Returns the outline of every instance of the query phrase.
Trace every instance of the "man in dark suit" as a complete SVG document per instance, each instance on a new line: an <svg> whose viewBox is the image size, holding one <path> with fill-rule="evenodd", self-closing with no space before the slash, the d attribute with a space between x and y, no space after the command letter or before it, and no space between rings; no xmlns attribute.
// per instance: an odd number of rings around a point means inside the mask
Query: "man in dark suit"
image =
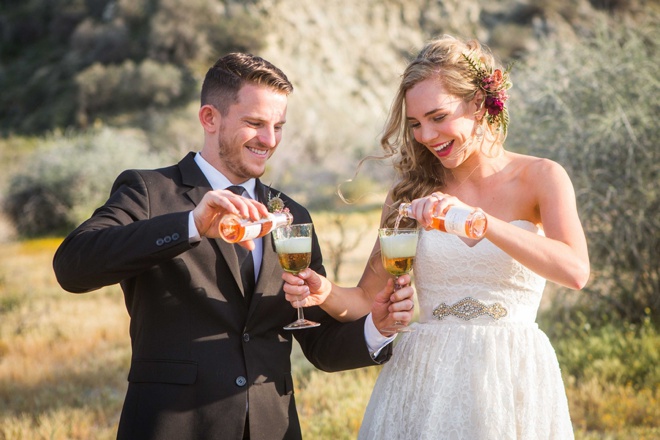
<svg viewBox="0 0 660 440"><path fill-rule="evenodd" d="M377 330L397 320L407 322L412 318L412 287L393 292L391 284L377 295L370 314L353 322L339 323L315 306L306 310L307 316L321 323L320 327L290 332L282 327L295 319L295 311L284 297L282 275L270 235L241 244L251 252L255 280L242 272L236 247L218 238L218 222L223 215L230 212L254 219L269 214L264 203L278 194L292 214L295 223L311 223L309 212L295 201L259 181L268 159L279 145L286 116L287 97L293 88L283 72L262 58L241 54L230 54L222 58L208 71L202 88L199 118L205 134L202 151L186 155L178 164L157 170L127 170L116 179L108 201L63 241L54 258L54 269L61 287L77 294L120 282L130 317L132 352L128 389L118 429L118 438L142 440L259 439L300 439L301 435L294 401L290 356L294 336L308 359L317 367L328 372L379 364L390 357L392 337ZM311 269L325 274L318 239L314 236ZM240 196L225 188L238 184Z"/></svg>

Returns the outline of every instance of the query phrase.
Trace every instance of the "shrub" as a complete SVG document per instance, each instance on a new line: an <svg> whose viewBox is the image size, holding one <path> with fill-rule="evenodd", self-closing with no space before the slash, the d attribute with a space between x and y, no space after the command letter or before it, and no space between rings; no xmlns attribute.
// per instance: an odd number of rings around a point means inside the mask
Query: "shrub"
<svg viewBox="0 0 660 440"><path fill-rule="evenodd" d="M587 315L574 309L569 318L558 319L556 310L547 311L541 314L539 321L540 326L545 329L555 348L566 386L572 422L576 430L576 438L604 438L604 433L608 434L607 439L635 439L654 438L660 428L660 370L656 367L660 361L660 333L649 316L650 311L647 307L645 316L639 324L626 323L617 318L600 317L598 326L592 326ZM594 437L586 434L590 432L595 432Z"/></svg>
<svg viewBox="0 0 660 440"><path fill-rule="evenodd" d="M98 63L94 64L76 76L76 82L79 88L78 103L80 116L86 121L92 119L94 115L100 112L116 111L120 110L125 111L150 106L165 107L182 98L187 90L186 75L176 66L158 63L148 59L138 64L128 60L120 65L103 65Z"/></svg>
<svg viewBox="0 0 660 440"><path fill-rule="evenodd" d="M656 323L660 320L660 212L660 194L657 183L660 179L660 160L658 115L660 108L657 98L659 91L656 60L658 56L659 29L655 24L633 26L603 24L594 35L579 41L566 40L546 43L519 71L514 70L516 88L512 108L512 130L508 141L513 149L553 159L564 165L571 176L576 189L578 206L588 240L593 275L585 290L589 295L593 318L610 309L626 320L638 322L643 319L645 307L649 307Z"/></svg>
<svg viewBox="0 0 660 440"><path fill-rule="evenodd" d="M159 61L180 64L189 63L193 61L213 62L219 56L231 51L256 51L263 46L263 26L257 14L246 4L220 5L204 0L161 0L157 11L150 20L150 29L148 47L149 56Z"/></svg>
<svg viewBox="0 0 660 440"><path fill-rule="evenodd" d="M106 63L113 63L120 62L127 58L130 54L130 39L129 30L125 24L120 19L109 23L98 23L91 18L87 18L78 25L71 38L71 48L75 54L85 61L86 64L95 62Z"/></svg>
<svg viewBox="0 0 660 440"><path fill-rule="evenodd" d="M129 113L129 119L146 107L146 114L155 106L160 110L181 108L198 87L195 76L219 55L229 51L257 51L264 45L264 32L259 13L252 3L198 0L119 0L54 1L34 0L5 8L0 5L0 91L0 135L20 133L33 135L57 128L73 127L84 128L95 119L114 116L118 113Z"/></svg>
<svg viewBox="0 0 660 440"><path fill-rule="evenodd" d="M54 135L45 139L42 146L26 162L26 167L11 177L4 205L4 209L21 236L48 236L67 233L91 215L92 211L105 201L114 178L123 170L130 167L151 167L159 163L158 157L149 153L148 145L134 133L106 129L77 135Z"/></svg>
<svg viewBox="0 0 660 440"><path fill-rule="evenodd" d="M656 367L660 362L660 334L647 314L640 324L627 323L614 320L599 326L592 326L585 314L577 313L572 321L559 322L553 319L547 335L551 338L564 374L571 377L578 384L595 380L615 386L629 386L636 390L657 388L660 383L660 371ZM646 314L651 313L647 307Z"/></svg>

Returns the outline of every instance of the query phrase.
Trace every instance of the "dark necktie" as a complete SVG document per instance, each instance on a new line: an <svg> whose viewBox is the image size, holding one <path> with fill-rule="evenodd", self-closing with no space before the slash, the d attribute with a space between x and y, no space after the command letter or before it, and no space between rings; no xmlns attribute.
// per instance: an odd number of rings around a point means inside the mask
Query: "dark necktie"
<svg viewBox="0 0 660 440"><path fill-rule="evenodd" d="M247 303L249 304L255 287L255 282L254 263L251 251L249 251L243 247L237 244L234 244L234 248L238 258L238 262L239 262L244 295ZM242 186L234 185L227 188L226 189L238 195L243 195L244 189Z"/></svg>

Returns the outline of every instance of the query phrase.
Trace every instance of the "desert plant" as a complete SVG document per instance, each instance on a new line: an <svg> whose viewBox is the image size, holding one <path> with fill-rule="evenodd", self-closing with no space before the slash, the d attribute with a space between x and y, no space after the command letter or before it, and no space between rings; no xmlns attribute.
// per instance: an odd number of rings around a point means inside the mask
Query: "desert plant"
<svg viewBox="0 0 660 440"><path fill-rule="evenodd" d="M512 109L512 128L508 143L512 149L554 159L566 167L576 188L578 206L589 244L593 275L586 290L595 319L606 309L614 310L617 315L629 321L641 321L648 306L655 322L660 322L660 195L658 188L660 177L660 129L657 116L660 112L660 105L657 99L660 89L656 63L660 33L657 26L652 23L635 27L605 23L592 36L580 40L547 42L522 69L515 71L516 103Z"/></svg>
<svg viewBox="0 0 660 440"><path fill-rule="evenodd" d="M185 71L171 64L163 64L147 59L138 64L130 60L126 61L119 65L106 65L95 63L77 75L75 81L78 88L78 121L83 125L94 119L96 115L120 110L125 112L151 106L161 108L169 106L191 96L188 92L192 90L192 86Z"/></svg>
<svg viewBox="0 0 660 440"><path fill-rule="evenodd" d="M149 152L148 146L137 134L108 129L72 135L54 135L46 139L27 162L27 166L11 177L3 208L15 225L19 234L23 236L46 236L66 233L85 219L106 199L112 182L119 172L126 168L149 167L158 164L158 158Z"/></svg>
<svg viewBox="0 0 660 440"><path fill-rule="evenodd" d="M264 43L264 33L259 13L248 3L229 0L165 0L161 1L135 0L110 1L106 0L71 1L57 0L36 0L5 7L0 1L0 91L0 133L43 133L53 129L74 126L85 128L96 118L109 118L120 112L148 111L153 107L176 109L194 97L188 93L197 87L196 80L205 73L200 70L228 51L258 51Z"/></svg>
<svg viewBox="0 0 660 440"><path fill-rule="evenodd" d="M657 388L660 384L660 371L656 367L660 359L660 334L653 324L649 316L650 311L647 307L645 318L638 324L613 321L597 326L591 326L589 316L578 312L571 321L557 322L556 320L551 323L546 319L542 320L555 347L563 373L572 380L576 386L593 380L615 386L628 386L636 390Z"/></svg>

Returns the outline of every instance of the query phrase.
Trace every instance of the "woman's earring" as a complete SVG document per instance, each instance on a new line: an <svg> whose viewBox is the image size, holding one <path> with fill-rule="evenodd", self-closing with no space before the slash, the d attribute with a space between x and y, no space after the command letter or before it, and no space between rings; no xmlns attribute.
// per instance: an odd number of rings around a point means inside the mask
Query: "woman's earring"
<svg viewBox="0 0 660 440"><path fill-rule="evenodd" d="M475 135L478 141L479 139L479 141L483 138L484 132L483 126L480 120L479 122L478 120L477 125L475 131Z"/></svg>

